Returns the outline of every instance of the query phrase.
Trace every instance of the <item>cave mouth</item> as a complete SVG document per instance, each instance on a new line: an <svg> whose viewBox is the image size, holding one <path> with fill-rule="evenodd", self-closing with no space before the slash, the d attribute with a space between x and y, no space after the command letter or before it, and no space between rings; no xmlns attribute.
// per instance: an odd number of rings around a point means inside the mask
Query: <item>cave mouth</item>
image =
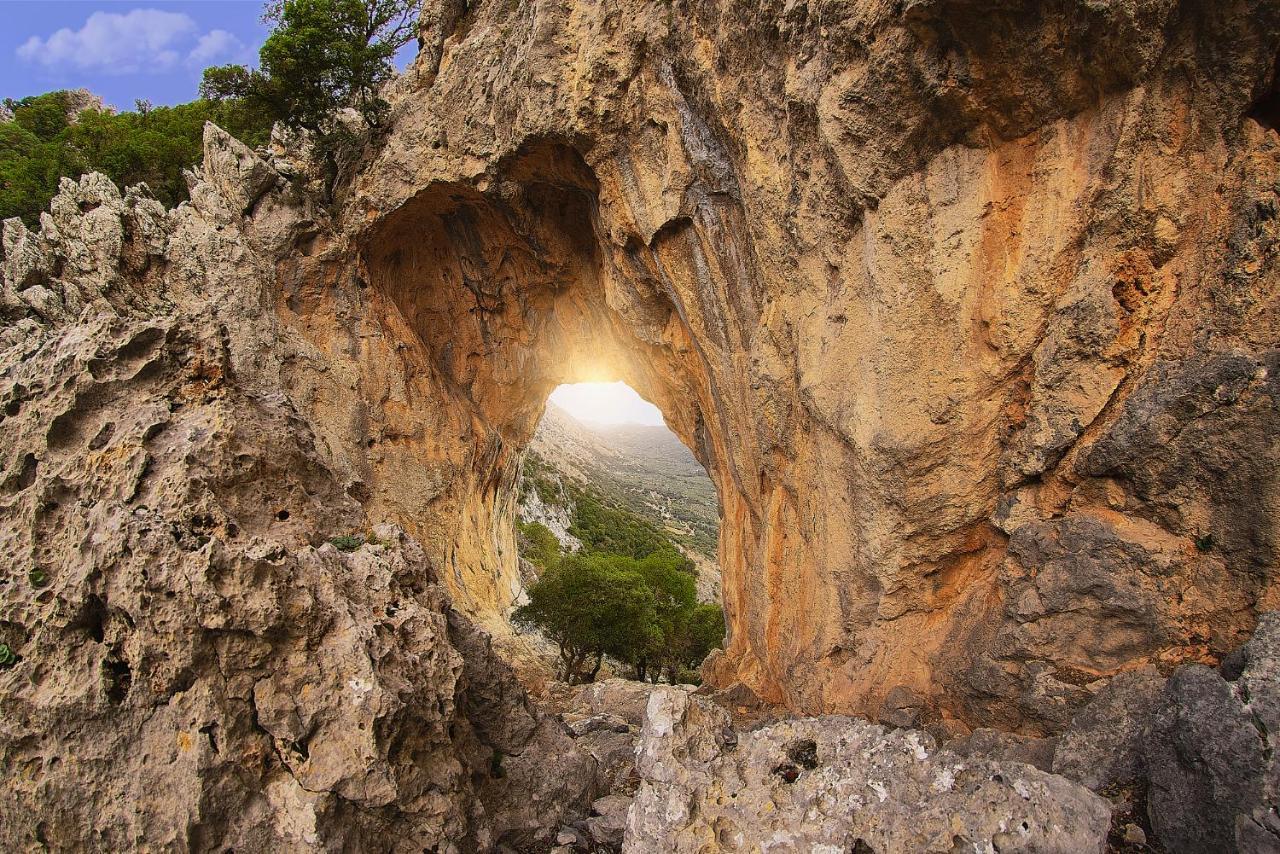
<svg viewBox="0 0 1280 854"><path fill-rule="evenodd" d="M732 646L743 567L752 553L754 514L741 492L745 481L732 473L734 448L726 429L727 417L708 372L706 347L694 340L689 317L708 318L709 306L682 299L672 280L697 275L703 247L683 232L638 237L635 223L602 221L597 175L576 150L560 141L545 140L526 145L480 181L430 183L381 219L362 240L359 274L369 303L396 355L388 401L376 414L395 443L382 442L365 478L373 485L371 506L423 540L457 608L500 640L511 633L510 616L525 588L516 533L521 473L549 398L558 387L589 381L620 381L651 401L703 483L714 482L707 504L715 526L702 526L704 565L724 577L724 601Z"/></svg>
<svg viewBox="0 0 1280 854"><path fill-rule="evenodd" d="M559 680L574 683L617 675L638 680L700 683L701 662L713 649L723 648L726 634L718 554L721 511L715 484L689 448L667 426L661 410L622 381L560 384L550 395L521 467L513 525L519 555L521 590L513 604L512 621Z"/></svg>
<svg viewBox="0 0 1280 854"><path fill-rule="evenodd" d="M719 601L718 539L722 512L717 488L703 463L668 425L663 411L622 381L603 382L562 383L548 396L547 405L527 449L529 455L596 490L605 500L637 515L660 531L700 566L714 572L717 579L714 600Z"/></svg>
<svg viewBox="0 0 1280 854"><path fill-rule="evenodd" d="M581 422L600 425L612 424L616 425L629 424L666 427L666 422L660 410L624 382L620 381L607 382L596 381L560 384L548 398L549 402ZM545 414L540 425L546 419Z"/></svg>

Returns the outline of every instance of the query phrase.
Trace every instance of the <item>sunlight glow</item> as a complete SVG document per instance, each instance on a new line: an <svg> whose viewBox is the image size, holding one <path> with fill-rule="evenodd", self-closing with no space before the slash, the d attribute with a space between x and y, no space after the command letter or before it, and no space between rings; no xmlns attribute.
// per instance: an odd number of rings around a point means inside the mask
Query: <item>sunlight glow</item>
<svg viewBox="0 0 1280 854"><path fill-rule="evenodd" d="M658 408L642 398L626 384L619 382L593 382L561 385L551 394L549 400L580 421L602 424L636 424L665 426L665 422Z"/></svg>

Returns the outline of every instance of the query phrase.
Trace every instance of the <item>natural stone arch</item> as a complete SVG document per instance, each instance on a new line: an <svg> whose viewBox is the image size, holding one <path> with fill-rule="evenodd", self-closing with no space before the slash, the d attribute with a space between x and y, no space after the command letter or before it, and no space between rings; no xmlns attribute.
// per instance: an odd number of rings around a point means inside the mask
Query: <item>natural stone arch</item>
<svg viewBox="0 0 1280 854"><path fill-rule="evenodd" d="M1140 664L1213 657L1238 644L1276 593L1270 544L1247 542L1240 496L1271 494L1263 449L1234 467L1240 485L1215 495L1187 480L1185 515L1142 484L1144 459L1123 429L1174 375L1191 387L1205 367L1186 361L1208 334L1219 357L1238 347L1256 369L1271 328L1258 314L1224 325L1213 311L1230 270L1204 262L1268 188L1269 145L1248 119L1249 85L1222 88L1186 82L1180 57L1194 56L1195 80L1252 80L1274 67L1274 41L1241 2L1180 18L1169 7L1135 18L1124 4L1075 14L1067 3L1030 15L1032 4L1008 3L977 27L963 2L892 6L858 3L840 21L802 14L783 23L742 4L691 3L691 17L659 3L629 13L590 4L540 4L538 15L509 17L500 5L423 30L430 48L379 149L359 171L343 204L343 237L364 252L364 270L340 272L368 285L381 275L371 250L398 222L410 236L413 206L445 211L447 186L513 235L538 233L547 186L585 190L591 239L587 280L624 366L616 374L656 402L709 467L726 513L721 552L732 644L710 674L719 683L739 679L796 709L874 713L894 687L917 692L931 711L1032 732L1055 730L1089 693L1083 684ZM363 337L353 372L371 385L342 416L393 434L374 460L350 459L372 514L400 520L427 544L466 609L502 600L499 567L513 548L500 531L522 429L532 429L540 395L507 401L495 421L457 389L422 347L398 348L416 336L397 288L364 287L359 310L386 338ZM1201 525L1228 526L1232 548L1200 557L1193 535ZM323 417L338 455L364 434ZM1037 44L1047 33L1055 49L1010 55L1005 44ZM1242 432L1257 436L1259 414L1232 410ZM1175 468L1189 472L1204 455L1187 444ZM325 326L323 299L303 312L307 325ZM1187 581L1187 596L1169 597L1165 578ZM588 251L548 232L545 245Z"/></svg>
<svg viewBox="0 0 1280 854"><path fill-rule="evenodd" d="M571 146L537 140L508 160L484 192L468 184L438 183L426 188L372 228L361 251L362 271L389 323L409 333L397 346L417 350L434 386L470 419L470 441L491 451L476 455L459 475L468 498L457 505L453 541L444 543L445 580L464 607L497 628L518 592L518 571L510 535L514 513L514 483L524 447L530 442L549 393L559 384L607 377L624 381L661 409L669 425L708 470L722 495L736 487L721 463L724 437L713 437L704 414L709 393L705 368L680 313L663 288L652 249L634 244L614 253L599 234L598 183L593 172Z"/></svg>

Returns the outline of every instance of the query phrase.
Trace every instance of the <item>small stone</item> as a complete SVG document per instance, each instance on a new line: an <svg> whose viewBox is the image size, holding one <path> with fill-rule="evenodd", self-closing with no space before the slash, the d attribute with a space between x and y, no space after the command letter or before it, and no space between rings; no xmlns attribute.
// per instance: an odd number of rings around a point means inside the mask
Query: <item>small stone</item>
<svg viewBox="0 0 1280 854"><path fill-rule="evenodd" d="M1130 823L1125 826L1123 838L1126 843L1133 845L1146 845L1147 841L1146 835L1142 828L1136 824Z"/></svg>

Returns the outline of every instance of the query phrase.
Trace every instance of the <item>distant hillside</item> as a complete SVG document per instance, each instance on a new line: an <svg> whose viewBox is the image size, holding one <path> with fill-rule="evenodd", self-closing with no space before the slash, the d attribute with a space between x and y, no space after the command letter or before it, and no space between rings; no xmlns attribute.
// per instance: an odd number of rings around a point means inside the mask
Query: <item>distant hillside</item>
<svg viewBox="0 0 1280 854"><path fill-rule="evenodd" d="M602 497L623 506L666 531L670 537L686 548L699 563L716 560L719 525L718 501L712 482L688 449L665 427L634 425L593 425L582 422L550 403L531 444L531 450L552 467L567 476L588 485Z"/></svg>

